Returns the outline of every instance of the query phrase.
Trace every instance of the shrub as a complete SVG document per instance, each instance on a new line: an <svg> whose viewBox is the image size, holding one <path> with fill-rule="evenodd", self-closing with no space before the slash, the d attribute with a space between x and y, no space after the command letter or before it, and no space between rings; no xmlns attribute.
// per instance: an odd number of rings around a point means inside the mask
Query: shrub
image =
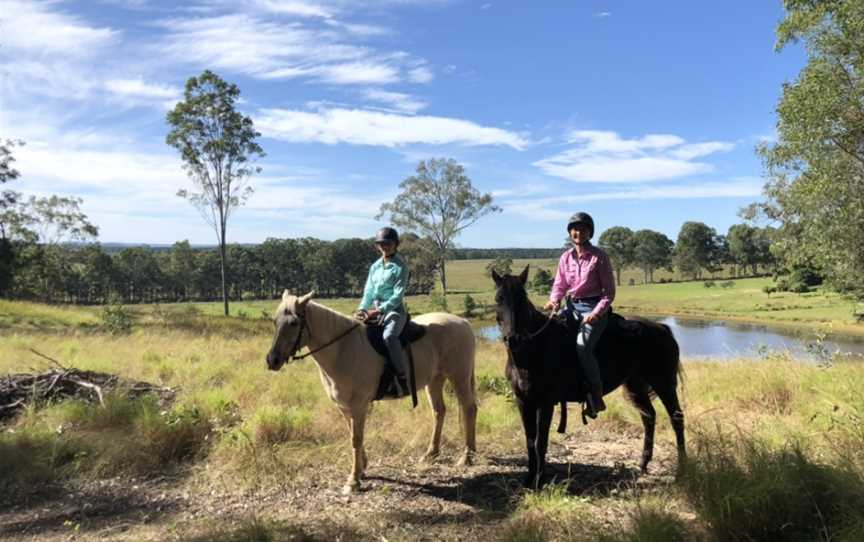
<svg viewBox="0 0 864 542"><path fill-rule="evenodd" d="M765 285L762 289L763 292L767 294L770 298L770 294L777 292L777 288L774 286Z"/></svg>
<svg viewBox="0 0 864 542"><path fill-rule="evenodd" d="M715 281L711 280L708 280L703 282L703 286L706 288L712 288L716 286L716 285Z"/></svg>
<svg viewBox="0 0 864 542"><path fill-rule="evenodd" d="M131 314L120 302L119 298L114 297L104 306L100 315L103 329L114 335L127 334L131 331L133 323L133 319Z"/></svg>
<svg viewBox="0 0 864 542"><path fill-rule="evenodd" d="M731 280L728 280L721 283L720 286L725 289L731 288L735 286L735 282Z"/></svg>
<svg viewBox="0 0 864 542"><path fill-rule="evenodd" d="M439 291L434 291L429 294L429 301L430 305L434 311L449 312L448 307L447 300L445 295Z"/></svg>
<svg viewBox="0 0 864 542"><path fill-rule="evenodd" d="M540 268L535 272L532 284L532 289L539 294L545 295L549 293L553 284L554 280L551 273L545 269Z"/></svg>
<svg viewBox="0 0 864 542"><path fill-rule="evenodd" d="M477 308L477 304L473 298L470 294L466 294L463 302L464 306L464 316L467 318L473 317L475 312Z"/></svg>

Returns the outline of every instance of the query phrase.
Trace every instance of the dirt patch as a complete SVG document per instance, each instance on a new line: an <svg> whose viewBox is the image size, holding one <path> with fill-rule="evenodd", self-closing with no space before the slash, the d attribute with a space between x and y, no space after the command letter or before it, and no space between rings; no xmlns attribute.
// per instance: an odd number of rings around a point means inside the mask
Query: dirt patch
<svg viewBox="0 0 864 542"><path fill-rule="evenodd" d="M340 492L348 472L334 466L307 473L288 486L250 493L232 491L226 487L191 490L188 477L142 480L106 480L75 487L54 488L18 503L0 503L0 538L12 540L160 540L199 539L233 540L232 530L250 525L250 518L278 527L274 539L341 539L488 540L517 507L524 492L521 483L526 471L524 454L520 450L498 456L481 454L476 465L466 468L454 467L455 457L446 455L433 465L402 464L398 460L372 456L360 494L344 496ZM666 487L672 482L675 465L675 449L671 443L657 442L651 473L640 476L637 469L641 451L641 436L578 430L562 439L552 439L548 459L553 480L567 484L568 492L599 504L604 523L621 524L620 504L628 492Z"/></svg>

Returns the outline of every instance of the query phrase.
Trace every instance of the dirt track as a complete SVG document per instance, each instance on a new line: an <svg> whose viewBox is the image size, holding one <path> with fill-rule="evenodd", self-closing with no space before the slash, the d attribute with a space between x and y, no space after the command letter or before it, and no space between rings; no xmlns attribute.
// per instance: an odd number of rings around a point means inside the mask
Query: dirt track
<svg viewBox="0 0 864 542"><path fill-rule="evenodd" d="M265 520L268 526L279 526L271 535L278 540L341 539L490 540L518 504L526 462L522 452L496 456L483 455L482 448L476 465L468 468L453 467L454 457L444 456L434 465L396 465L373 455L361 493L346 497L339 493L347 472L334 466L315 472L287 488L251 495L219 489L190 492L184 479L120 480L103 481L77 488L56 488L42 496L34 495L24 503L0 502L0 540L177 540L196 539L194 533L210 533L204 540L212 540L217 531L227 533L214 539L232 540L232 528L249 524L253 516ZM622 435L575 429L563 439L550 444L549 462L551 472L557 481L569 480L568 493L595 501L603 521L611 525L620 523L627 493L635 487L645 490L663 487L671 482L675 464L674 445L662 439L658 440L650 474L639 477L637 467L641 449L641 434Z"/></svg>

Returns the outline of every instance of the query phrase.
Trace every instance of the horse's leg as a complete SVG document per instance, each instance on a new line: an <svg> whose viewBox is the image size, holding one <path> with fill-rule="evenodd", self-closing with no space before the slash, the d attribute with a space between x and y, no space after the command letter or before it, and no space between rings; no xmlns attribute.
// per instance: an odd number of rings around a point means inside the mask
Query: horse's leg
<svg viewBox="0 0 864 542"><path fill-rule="evenodd" d="M678 468L680 469L686 461L685 435L684 432L684 414L677 395L676 384L665 388L655 388L656 393L661 400L670 418L671 424L675 433L676 439L678 459Z"/></svg>
<svg viewBox="0 0 864 542"><path fill-rule="evenodd" d="M656 419L656 412L652 404L650 396L650 388L646 382L637 376L633 376L625 382L625 387L627 392L627 396L637 409L641 415L644 431L644 437L642 457L640 465L640 468L643 473L647 473L647 467L653 456L653 450Z"/></svg>
<svg viewBox="0 0 864 542"><path fill-rule="evenodd" d="M548 447L549 433L552 418L554 410L554 403L546 402L536 412L538 420L538 429L536 439L537 461L538 465L536 479L534 483L535 489L539 489L544 482L545 471L546 467L546 455Z"/></svg>
<svg viewBox="0 0 864 542"><path fill-rule="evenodd" d="M349 494L358 491L360 487L360 482L365 464L365 456L363 448L364 444L364 436L365 420L369 403L364 403L361 405L352 405L351 410L351 439L353 454L353 461L352 470L343 489L343 494Z"/></svg>
<svg viewBox="0 0 864 542"><path fill-rule="evenodd" d="M365 473L365 469L368 465L368 457L365 452L365 442L361 449L361 463L359 467L361 479ZM341 412L346 422L349 436L352 434L352 421L351 414L350 410L346 409L340 409L340 413Z"/></svg>
<svg viewBox="0 0 864 542"><path fill-rule="evenodd" d="M538 414L538 408L532 403L527 403L520 399L516 399L522 421L525 435L528 458L528 473L523 482L525 487L536 487L536 483L538 474L538 460L536 446Z"/></svg>
<svg viewBox="0 0 864 542"><path fill-rule="evenodd" d="M433 413L433 429L428 449L421 458L421 462L432 462L440 454L440 444L446 408L443 396L443 385L444 381L443 376L439 374L432 377L426 388L427 397Z"/></svg>
<svg viewBox="0 0 864 542"><path fill-rule="evenodd" d="M463 454L457 464L460 466L467 466L473 464L473 460L476 453L476 426L477 406L474 385L474 378L472 373L461 380L451 379L460 406L465 442L465 449Z"/></svg>

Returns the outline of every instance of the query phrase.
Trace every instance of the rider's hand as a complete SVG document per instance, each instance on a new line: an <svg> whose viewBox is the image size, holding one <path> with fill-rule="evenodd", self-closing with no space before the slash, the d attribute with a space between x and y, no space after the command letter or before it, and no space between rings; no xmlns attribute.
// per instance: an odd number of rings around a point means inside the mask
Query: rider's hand
<svg viewBox="0 0 864 542"><path fill-rule="evenodd" d="M368 315L367 311L361 309L354 312L353 317L355 319L362 322L366 320L367 319L369 315Z"/></svg>
<svg viewBox="0 0 864 542"><path fill-rule="evenodd" d="M377 309L371 309L367 311L367 314L366 318L370 320L375 320L373 319L377 318L380 313L381 312Z"/></svg>
<svg viewBox="0 0 864 542"><path fill-rule="evenodd" d="M584 323L590 325L594 324L599 318L596 314L590 313L584 317Z"/></svg>
<svg viewBox="0 0 864 542"><path fill-rule="evenodd" d="M544 310L550 310L557 311L560 305L560 302L558 302L548 301L543 307Z"/></svg>

